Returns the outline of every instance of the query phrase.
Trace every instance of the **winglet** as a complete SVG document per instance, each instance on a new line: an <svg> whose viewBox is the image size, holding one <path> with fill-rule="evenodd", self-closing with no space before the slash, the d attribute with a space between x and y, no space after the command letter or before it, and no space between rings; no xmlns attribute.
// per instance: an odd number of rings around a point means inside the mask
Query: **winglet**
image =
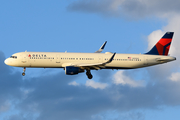
<svg viewBox="0 0 180 120"><path fill-rule="evenodd" d="M116 53L116 51L112 56L105 64L112 62L112 60L113 60Z"/></svg>
<svg viewBox="0 0 180 120"><path fill-rule="evenodd" d="M102 46L101 46L99 50L94 53L101 53L103 50L107 42L106 40Z"/></svg>

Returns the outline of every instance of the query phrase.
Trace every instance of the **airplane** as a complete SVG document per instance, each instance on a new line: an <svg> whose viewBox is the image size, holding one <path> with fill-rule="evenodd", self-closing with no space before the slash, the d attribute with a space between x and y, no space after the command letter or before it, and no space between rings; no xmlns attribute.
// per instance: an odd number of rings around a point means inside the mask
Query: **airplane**
<svg viewBox="0 0 180 120"><path fill-rule="evenodd" d="M109 52L101 53L106 45L107 41L101 46L99 50L94 53L80 53L58 52L28 52L26 51L13 54L11 57L7 58L4 62L6 65L18 67L24 67L22 75L24 76L25 74L26 68L64 68L66 76L67 75L75 75L86 71L86 74L89 79L92 79L93 77L91 73L91 70L112 69L130 69L141 68L160 64L165 63L176 60L176 57L169 56L168 54L173 36L174 32L166 32L164 35L150 51L146 53L142 54L121 54L113 53Z"/></svg>

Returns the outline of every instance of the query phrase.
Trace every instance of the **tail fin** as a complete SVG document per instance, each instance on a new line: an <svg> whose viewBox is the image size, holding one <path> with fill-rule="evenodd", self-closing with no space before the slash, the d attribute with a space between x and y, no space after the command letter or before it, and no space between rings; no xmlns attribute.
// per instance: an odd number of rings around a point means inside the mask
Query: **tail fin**
<svg viewBox="0 0 180 120"><path fill-rule="evenodd" d="M174 32L166 32L166 33L158 42L148 53L145 54L156 55L166 55L167 57L170 47Z"/></svg>

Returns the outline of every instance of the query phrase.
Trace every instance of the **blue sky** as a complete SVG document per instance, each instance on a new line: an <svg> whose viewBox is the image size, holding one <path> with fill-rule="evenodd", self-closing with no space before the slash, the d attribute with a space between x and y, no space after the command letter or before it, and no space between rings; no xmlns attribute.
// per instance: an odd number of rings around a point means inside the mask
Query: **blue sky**
<svg viewBox="0 0 180 120"><path fill-rule="evenodd" d="M30 0L23 1L19 0L15 1L0 1L0 96L0 118L3 120L47 120L52 119L57 120L61 119L72 120L117 120L121 119L132 120L157 120L162 119L166 120L179 118L180 106L180 98L179 93L180 89L180 69L179 62L180 52L178 52L180 35L180 19L179 8L180 2L176 0L170 3L166 0L162 3L160 0L148 1L130 0L126 1L122 0L64 0L60 1L56 0L51 1L45 0L34 1ZM28 68L25 77L21 77L22 68L9 67L4 64L4 59L17 52L28 51L65 52L95 52L102 45L104 41L108 42L103 52L132 53L146 53L162 36L166 31L171 31L175 32L174 37L170 51L170 55L177 57L177 60L171 63L145 68L133 70L113 70L92 71L94 77L89 81L84 73L73 76L66 76L63 69L40 69Z"/></svg>

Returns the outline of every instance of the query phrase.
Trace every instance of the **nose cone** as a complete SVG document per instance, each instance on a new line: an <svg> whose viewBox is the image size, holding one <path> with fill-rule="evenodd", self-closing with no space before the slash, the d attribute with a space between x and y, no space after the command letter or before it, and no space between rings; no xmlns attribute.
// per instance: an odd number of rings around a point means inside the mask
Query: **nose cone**
<svg viewBox="0 0 180 120"><path fill-rule="evenodd" d="M4 63L7 65L8 61L7 59L3 61L5 62Z"/></svg>
<svg viewBox="0 0 180 120"><path fill-rule="evenodd" d="M8 57L4 62L6 65L10 65L10 62Z"/></svg>

